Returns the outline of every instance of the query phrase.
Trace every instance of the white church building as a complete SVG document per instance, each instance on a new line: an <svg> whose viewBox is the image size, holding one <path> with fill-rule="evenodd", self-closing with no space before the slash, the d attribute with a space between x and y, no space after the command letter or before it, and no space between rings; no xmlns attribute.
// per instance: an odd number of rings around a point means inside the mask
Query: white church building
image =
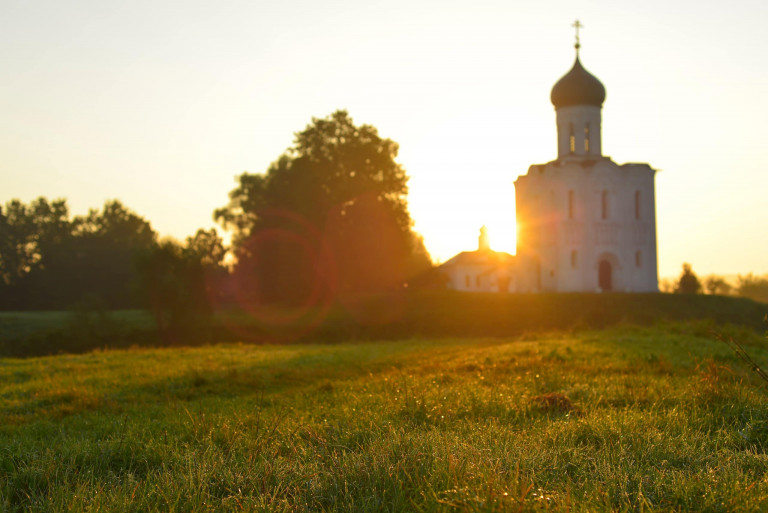
<svg viewBox="0 0 768 513"><path fill-rule="evenodd" d="M602 154L601 137L601 113L606 94L603 84L583 67L579 59L579 45L577 36L575 64L552 88L551 99L555 109L557 133L557 158L547 163L533 165L515 181L517 236L516 256L509 266L511 276L507 290L515 292L658 292L654 172L646 163L618 164ZM474 260L472 270L462 268L454 258L446 262L449 288L480 291L486 287L466 287L482 271Z"/></svg>

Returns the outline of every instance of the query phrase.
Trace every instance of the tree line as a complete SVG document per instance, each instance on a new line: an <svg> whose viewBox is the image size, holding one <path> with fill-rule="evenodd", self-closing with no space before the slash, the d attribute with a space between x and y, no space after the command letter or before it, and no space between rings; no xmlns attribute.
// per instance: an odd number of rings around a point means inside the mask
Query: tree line
<svg viewBox="0 0 768 513"><path fill-rule="evenodd" d="M369 296L401 292L411 278L431 268L431 261L421 238L413 230L407 203L407 173L396 160L398 145L369 125L355 125L346 111L338 111L325 118L315 119L295 137L294 144L261 174L243 173L230 193L228 203L214 212L214 219L233 233L231 248L226 248L216 230L200 230L182 242L159 238L149 222L116 200L108 201L101 210L91 210L87 215L71 217L66 200L39 198L27 204L15 199L0 207L0 310L65 309L86 301L111 309L146 307L154 312L160 328L172 329L225 303L252 304L278 304L305 307L354 302ZM227 250L233 255L231 266L224 265Z"/></svg>
<svg viewBox="0 0 768 513"><path fill-rule="evenodd" d="M50 200L42 197L27 204L15 199L0 207L0 310L55 310L79 308L107 309L148 308L155 313L160 330L170 329L172 325L183 322L183 318L209 312L226 281L227 271L223 264L225 250L222 240L214 230L199 230L183 242L159 239L149 222L127 208L118 200L107 201L101 210L91 209L87 215L71 217L65 199Z"/></svg>
<svg viewBox="0 0 768 513"><path fill-rule="evenodd" d="M704 293L714 295L731 295L749 298L757 301L768 302L768 276L757 276L752 273L737 276L735 283L730 282L722 276L712 274L700 279L693 270L691 264L685 262L682 267L682 272L676 281L662 281L660 285L660 291L683 294L700 294Z"/></svg>

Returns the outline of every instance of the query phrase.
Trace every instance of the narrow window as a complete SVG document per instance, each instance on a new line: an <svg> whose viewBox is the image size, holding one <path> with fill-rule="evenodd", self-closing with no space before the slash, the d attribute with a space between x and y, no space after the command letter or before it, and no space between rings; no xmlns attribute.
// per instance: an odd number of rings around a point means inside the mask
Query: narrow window
<svg viewBox="0 0 768 513"><path fill-rule="evenodd" d="M536 285L536 289L540 291L542 287L542 283L541 264L540 262L537 258L535 261L535 269Z"/></svg>
<svg viewBox="0 0 768 513"><path fill-rule="evenodd" d="M642 260L641 251L637 250L635 254L636 267L640 268L642 265Z"/></svg>
<svg viewBox="0 0 768 513"><path fill-rule="evenodd" d="M636 189L635 196L635 219L638 220L640 219L640 191Z"/></svg>
<svg viewBox="0 0 768 513"><path fill-rule="evenodd" d="M578 251L574 250L572 251L571 252L571 267L574 268L577 266L577 252Z"/></svg>
<svg viewBox="0 0 768 513"><path fill-rule="evenodd" d="M588 122L585 127L584 134L585 137L584 142L584 149L586 153L589 153L590 149L590 127Z"/></svg>
<svg viewBox="0 0 768 513"><path fill-rule="evenodd" d="M470 277L471 276L467 275L465 277L465 284L466 288L469 288L470 286Z"/></svg>
<svg viewBox="0 0 768 513"><path fill-rule="evenodd" d="M602 193L602 199L601 203L602 205L602 209L601 218L604 220L608 219L608 194L607 190L603 190Z"/></svg>
<svg viewBox="0 0 768 513"><path fill-rule="evenodd" d="M476 287L479 288L481 283L481 278L478 274L476 277Z"/></svg>
<svg viewBox="0 0 768 513"><path fill-rule="evenodd" d="M574 128L572 122L569 126L570 133L569 136L569 142L570 152L573 153L575 152L575 141Z"/></svg>
<svg viewBox="0 0 768 513"><path fill-rule="evenodd" d="M574 192L573 190L569 190L568 195L568 216L569 220L574 218Z"/></svg>

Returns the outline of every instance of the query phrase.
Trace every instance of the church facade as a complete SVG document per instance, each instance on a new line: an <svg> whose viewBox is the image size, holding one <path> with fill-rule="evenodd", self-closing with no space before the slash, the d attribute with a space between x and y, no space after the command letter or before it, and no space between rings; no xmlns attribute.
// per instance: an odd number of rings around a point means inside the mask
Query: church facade
<svg viewBox="0 0 768 513"><path fill-rule="evenodd" d="M515 181L517 246L515 258L489 258L489 246L481 241L478 251L461 253L442 266L449 288L463 291L536 292L658 292L655 198L655 170L645 163L618 164L602 154L601 135L602 106L606 96L604 85L583 67L579 60L578 34L575 65L553 87L550 97L556 112L557 158L547 163L533 165Z"/></svg>
<svg viewBox="0 0 768 513"><path fill-rule="evenodd" d="M606 94L603 84L584 68L579 59L577 43L577 56L572 69L557 82L550 93L556 114L557 140L557 160L533 166L515 181L516 211L518 233L516 263L519 291L586 292L616 291L629 292L658 292L654 170L646 163L617 164L602 154L601 137L601 113Z"/></svg>

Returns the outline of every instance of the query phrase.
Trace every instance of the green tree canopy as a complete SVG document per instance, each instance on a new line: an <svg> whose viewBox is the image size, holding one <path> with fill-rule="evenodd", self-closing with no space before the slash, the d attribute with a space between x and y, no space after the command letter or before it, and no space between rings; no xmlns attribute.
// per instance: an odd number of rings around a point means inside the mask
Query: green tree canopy
<svg viewBox="0 0 768 513"><path fill-rule="evenodd" d="M356 126L346 111L340 110L323 119L314 118L305 130L296 134L294 144L262 174L244 173L238 177L238 185L230 194L229 204L214 213L214 217L227 228L234 230L233 245L237 262L238 282L256 299L262 301L312 302L331 297L352 297L375 294L400 288L408 278L429 267L429 258L420 238L414 234L407 206L408 178L404 169L396 160L398 145L389 139L381 138L373 125Z"/></svg>
<svg viewBox="0 0 768 513"><path fill-rule="evenodd" d="M768 275L764 276L756 276L752 273L745 275L738 275L736 290L738 295L750 298L754 300L768 303Z"/></svg>
<svg viewBox="0 0 768 513"><path fill-rule="evenodd" d="M73 222L76 239L78 257L79 287L84 293L100 297L108 306L124 308L137 305L134 288L137 279L136 260L137 254L153 246L157 237L149 222L126 207L118 200L106 201L101 211L92 208L87 215L76 217Z"/></svg>
<svg viewBox="0 0 768 513"><path fill-rule="evenodd" d="M222 263L225 252L222 240L214 230L207 231L200 229L195 235L187 238L184 246L171 240L164 240L141 252L136 260L139 276L137 288L143 303L155 317L161 336L171 341L192 335L205 327L205 323L219 298L228 274Z"/></svg>
<svg viewBox="0 0 768 513"><path fill-rule="evenodd" d="M704 288L708 294L717 295L730 295L733 289L732 285L727 280L721 276L715 275L708 275L704 281Z"/></svg>
<svg viewBox="0 0 768 513"><path fill-rule="evenodd" d="M696 275L692 270L692 266L688 263L684 263L682 267L682 272L680 278L679 278L675 287L675 293L688 294L696 294L701 292L702 288L701 283Z"/></svg>
<svg viewBox="0 0 768 513"><path fill-rule="evenodd" d="M26 205L17 199L7 202L4 209L0 206L0 283L11 286L30 273L48 266L56 248L64 244L71 235L71 226L66 200L58 199L50 202L45 198L41 197Z"/></svg>
<svg viewBox="0 0 768 513"><path fill-rule="evenodd" d="M62 199L51 201L41 197L27 205L18 200L9 201L0 212L0 307L14 309L66 308L86 297L97 298L106 306L114 308L136 306L132 291L136 275L134 258L137 252L153 245L156 236L149 223L116 200L106 202L102 210L91 210L88 215L70 219L66 201Z"/></svg>

